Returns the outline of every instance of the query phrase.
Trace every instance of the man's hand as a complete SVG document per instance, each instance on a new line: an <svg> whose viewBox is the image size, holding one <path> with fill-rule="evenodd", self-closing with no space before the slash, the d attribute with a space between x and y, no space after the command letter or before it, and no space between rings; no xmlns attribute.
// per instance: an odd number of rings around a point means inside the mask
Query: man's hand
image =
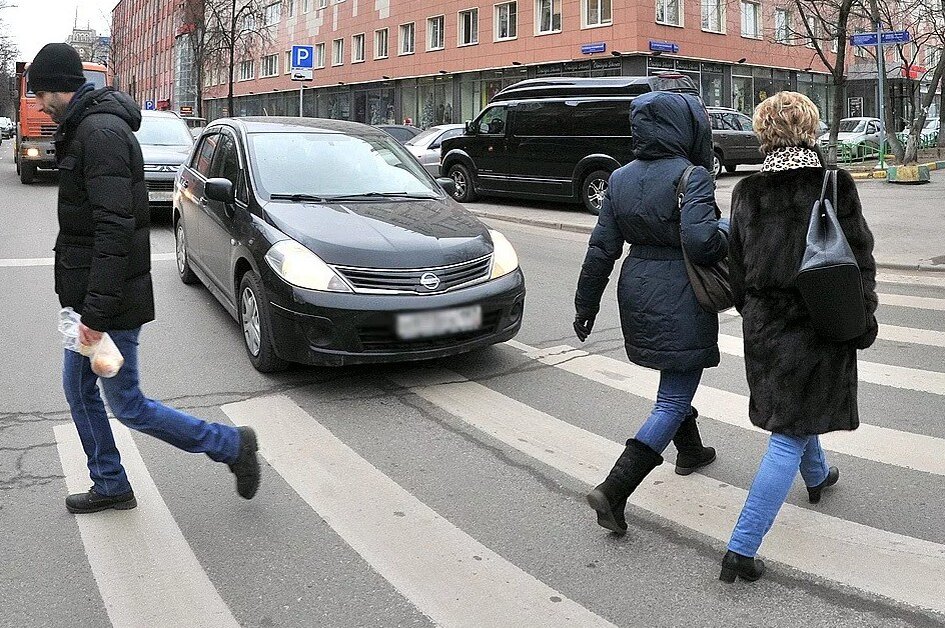
<svg viewBox="0 0 945 628"><path fill-rule="evenodd" d="M103 332L97 331L90 328L80 322L78 339L79 343L90 347L96 345L101 339L103 335Z"/></svg>
<svg viewBox="0 0 945 628"><path fill-rule="evenodd" d="M578 338L581 342L585 341L591 332L595 321L595 317L592 317L577 315L574 321L573 326L575 332Z"/></svg>

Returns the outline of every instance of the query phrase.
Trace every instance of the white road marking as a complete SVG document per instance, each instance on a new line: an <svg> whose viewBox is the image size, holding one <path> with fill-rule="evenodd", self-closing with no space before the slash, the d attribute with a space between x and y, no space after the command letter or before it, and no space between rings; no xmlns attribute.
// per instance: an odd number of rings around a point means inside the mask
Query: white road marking
<svg viewBox="0 0 945 628"><path fill-rule="evenodd" d="M879 329L879 338L886 341L915 344L938 347L945 347L945 332L939 331L910 328L884 324L880 324Z"/></svg>
<svg viewBox="0 0 945 628"><path fill-rule="evenodd" d="M47 258L6 258L0 259L0 267L21 267L44 266L54 266L54 258L49 257ZM172 261L176 260L176 253L159 253L151 255L151 262Z"/></svg>
<svg viewBox="0 0 945 628"><path fill-rule="evenodd" d="M835 432L822 436L822 445L829 450L885 464L941 475L945 475L945 439L861 423L855 432ZM601 355L589 354L566 345L544 349L537 349L516 341L508 341L509 345L523 352L527 357L618 390L646 399L655 400L659 379L659 372ZM740 428L762 432L751 424L748 415L748 396L706 386L700 385L693 403L703 416Z"/></svg>
<svg viewBox="0 0 945 628"><path fill-rule="evenodd" d="M945 299L893 294L881 293L878 295L880 306L892 306L939 311L945 311Z"/></svg>
<svg viewBox="0 0 945 628"><path fill-rule="evenodd" d="M877 282L882 283L941 287L945 287L945 275L936 274L914 275L906 275L890 273L877 273L876 278Z"/></svg>
<svg viewBox="0 0 945 628"><path fill-rule="evenodd" d="M259 434L262 455L301 497L318 513L347 544L421 611L441 626L572 626L583 627L613 625L549 587L452 525L354 452L285 395L273 395L221 407L236 425L251 425Z"/></svg>
<svg viewBox="0 0 945 628"><path fill-rule="evenodd" d="M786 503L761 548L762 555L809 573L866 591L939 612L945 611L945 546L847 521ZM393 379L423 398L501 442L591 486L601 482L624 446L562 421L444 369L407 372ZM726 543L748 492L696 473L684 478L674 474L668 464L657 468L632 496L631 503L681 525ZM593 515L588 511L588 526L593 526ZM836 490L856 490L841 486Z"/></svg>
<svg viewBox="0 0 945 628"><path fill-rule="evenodd" d="M102 513L75 515L91 568L111 623L117 627L177 626L238 627L238 623L200 564L155 485L127 428L112 420L112 428L127 474L133 479L138 508L126 511L109 510ZM73 424L54 427L57 445L69 493L85 492L90 484L86 457Z"/></svg>

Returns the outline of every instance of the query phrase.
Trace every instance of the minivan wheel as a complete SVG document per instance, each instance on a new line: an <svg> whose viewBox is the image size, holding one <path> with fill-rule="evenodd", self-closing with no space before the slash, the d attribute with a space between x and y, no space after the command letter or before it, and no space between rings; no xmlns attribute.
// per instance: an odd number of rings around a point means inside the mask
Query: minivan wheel
<svg viewBox="0 0 945 628"><path fill-rule="evenodd" d="M453 164L448 171L448 175L454 182L455 189L452 195L454 199L460 202L471 202L476 200L477 196L475 192L471 175L467 167L462 164Z"/></svg>
<svg viewBox="0 0 945 628"><path fill-rule="evenodd" d="M581 189L582 191L582 201L586 210L593 215L598 215L602 206L605 195L608 187L608 183L611 173L604 170L598 170L590 173L584 178Z"/></svg>
<svg viewBox="0 0 945 628"><path fill-rule="evenodd" d="M177 266L179 277L184 284L193 284L198 283L199 279L190 267L189 263L183 224L182 219L178 218L175 225L175 245Z"/></svg>
<svg viewBox="0 0 945 628"><path fill-rule="evenodd" d="M271 340L271 326L267 302L261 281L254 271L248 271L243 276L240 282L237 302L240 326L243 333L244 343L250 362L257 371L265 373L277 372L286 369L289 364L276 355Z"/></svg>
<svg viewBox="0 0 945 628"><path fill-rule="evenodd" d="M719 178L721 176L723 169L723 165L722 161L721 156L717 151L713 155L713 174L715 178Z"/></svg>

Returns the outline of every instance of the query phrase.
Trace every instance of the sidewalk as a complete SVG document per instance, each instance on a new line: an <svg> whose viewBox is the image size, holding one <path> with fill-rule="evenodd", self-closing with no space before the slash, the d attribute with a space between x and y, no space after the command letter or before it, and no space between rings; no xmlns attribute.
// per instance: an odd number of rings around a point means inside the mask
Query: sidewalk
<svg viewBox="0 0 945 628"><path fill-rule="evenodd" d="M888 270L945 272L945 188L945 177L933 175L932 183L921 186L895 186L882 181L862 181L857 187L866 218L875 238L874 254L879 267ZM574 232L590 234L596 224L596 217L585 212L580 206L536 201L486 198L479 202L466 204L466 208L479 217ZM717 185L717 200L724 216L730 211L732 189L745 174L722 175Z"/></svg>

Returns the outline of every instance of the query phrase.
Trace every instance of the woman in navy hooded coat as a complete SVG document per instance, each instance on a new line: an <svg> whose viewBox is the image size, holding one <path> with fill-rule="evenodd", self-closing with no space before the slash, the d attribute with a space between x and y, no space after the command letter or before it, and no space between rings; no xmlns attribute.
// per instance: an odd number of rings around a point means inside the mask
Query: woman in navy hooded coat
<svg viewBox="0 0 945 628"><path fill-rule="evenodd" d="M586 497L597 515L599 525L621 535L627 528L624 512L628 497L651 471L663 461L662 452L672 440L678 449L676 472L685 475L714 461L715 449L703 446L691 404L704 369L719 365L718 316L701 308L690 284L683 256L682 245L693 263L711 265L727 256L727 223L720 221L710 169L712 160L711 124L704 106L695 96L657 91L634 99L630 117L635 160L613 173L583 265L575 298L575 331L582 343L591 331L606 284L627 242L632 246L620 273L617 294L622 327L628 358L636 364L661 371L660 383L654 410L634 438L630 439L607 478ZM675 187L689 165L698 166L691 174L680 210Z"/></svg>

